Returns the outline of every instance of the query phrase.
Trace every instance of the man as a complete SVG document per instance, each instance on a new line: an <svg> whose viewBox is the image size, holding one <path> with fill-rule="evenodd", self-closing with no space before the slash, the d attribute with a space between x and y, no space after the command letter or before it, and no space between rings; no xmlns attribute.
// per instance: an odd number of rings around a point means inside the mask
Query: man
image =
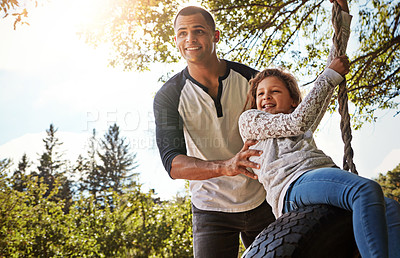
<svg viewBox="0 0 400 258"><path fill-rule="evenodd" d="M215 29L215 23L210 13L201 8L192 6L182 9L177 15L174 22L175 42L182 56L187 62L187 67L164 84L155 97L154 104L157 143L163 163L172 179L190 179L190 189L192 197L194 252L195 257L238 257L239 235L247 248L261 231L275 219L270 207L265 201L265 191L253 173L245 168L257 168L258 164L249 161L249 157L261 155L260 151L248 149L256 142L248 141L243 145L238 128L238 118L243 109L249 85L248 80L254 76L257 71L241 64L219 59L216 53L216 45L220 38L220 32Z"/></svg>

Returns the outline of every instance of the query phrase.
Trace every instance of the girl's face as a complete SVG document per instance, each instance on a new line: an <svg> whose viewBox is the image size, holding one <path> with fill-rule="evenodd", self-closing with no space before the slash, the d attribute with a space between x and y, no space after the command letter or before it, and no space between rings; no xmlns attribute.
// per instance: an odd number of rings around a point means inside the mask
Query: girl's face
<svg viewBox="0 0 400 258"><path fill-rule="evenodd" d="M257 109L273 114L283 113L287 114L292 112L297 105L291 97L288 89L283 81L278 78L274 76L269 76L262 80L259 84L257 88L256 95L256 99Z"/></svg>

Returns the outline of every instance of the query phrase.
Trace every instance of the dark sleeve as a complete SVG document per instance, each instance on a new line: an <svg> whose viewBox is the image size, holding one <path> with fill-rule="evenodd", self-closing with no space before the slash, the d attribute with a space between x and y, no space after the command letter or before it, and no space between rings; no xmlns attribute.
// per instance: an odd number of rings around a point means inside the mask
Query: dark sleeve
<svg viewBox="0 0 400 258"><path fill-rule="evenodd" d="M171 170L172 161L176 156L181 154L186 155L186 148L183 131L183 122L181 117L179 114L178 109L180 94L185 82L182 73L172 78L158 91L154 99L153 108L155 118L156 130L156 141L162 162L169 175Z"/></svg>
<svg viewBox="0 0 400 258"><path fill-rule="evenodd" d="M228 67L233 70L239 73L248 80L248 81L256 76L259 71L252 68L243 64L236 62L231 61L227 61Z"/></svg>

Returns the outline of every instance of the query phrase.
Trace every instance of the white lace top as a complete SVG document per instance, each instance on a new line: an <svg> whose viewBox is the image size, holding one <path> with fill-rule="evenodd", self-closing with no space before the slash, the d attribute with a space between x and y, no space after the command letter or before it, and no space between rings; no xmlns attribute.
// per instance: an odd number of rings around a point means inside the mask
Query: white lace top
<svg viewBox="0 0 400 258"><path fill-rule="evenodd" d="M267 194L266 198L273 210L274 215L278 217L282 215L283 202L287 190L290 184L306 171L313 169L324 167L331 167L335 165L331 158L326 155L316 147L313 137L314 132L327 109L335 86L343 80L342 76L330 68L326 68L316 81L313 88L296 109L291 114L272 114L254 109L245 111L240 117L239 122L239 128L241 135L244 140L253 139L260 140L257 144L251 147L255 149L263 150L263 154L258 157L254 156L249 159L261 165L259 169L254 169L254 173L258 174L258 179L265 187ZM345 28L342 41L346 45L349 37L349 30L351 17L347 13L341 12L350 17L346 19L343 25ZM328 59L328 65L335 50L333 48Z"/></svg>

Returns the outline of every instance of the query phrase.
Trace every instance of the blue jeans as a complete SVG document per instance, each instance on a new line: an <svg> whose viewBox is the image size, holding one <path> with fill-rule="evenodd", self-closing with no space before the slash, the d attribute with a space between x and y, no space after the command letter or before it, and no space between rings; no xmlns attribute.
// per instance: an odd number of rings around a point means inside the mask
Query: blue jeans
<svg viewBox="0 0 400 258"><path fill-rule="evenodd" d="M243 212L232 213L209 211L201 210L192 205L193 221L193 241L194 257L199 258L231 258L237 258L239 249L239 234L246 248L251 244L259 233L271 223L275 220L271 207L266 201L255 209Z"/></svg>
<svg viewBox="0 0 400 258"><path fill-rule="evenodd" d="M286 194L283 213L285 213L302 206L317 204L327 204L348 210L353 212L353 229L356 242L359 250L362 257L377 257L379 258L392 257L400 258L400 204L394 200L384 197L380 186L376 181L361 177L355 174L335 168L321 168L306 172L291 184Z"/></svg>

